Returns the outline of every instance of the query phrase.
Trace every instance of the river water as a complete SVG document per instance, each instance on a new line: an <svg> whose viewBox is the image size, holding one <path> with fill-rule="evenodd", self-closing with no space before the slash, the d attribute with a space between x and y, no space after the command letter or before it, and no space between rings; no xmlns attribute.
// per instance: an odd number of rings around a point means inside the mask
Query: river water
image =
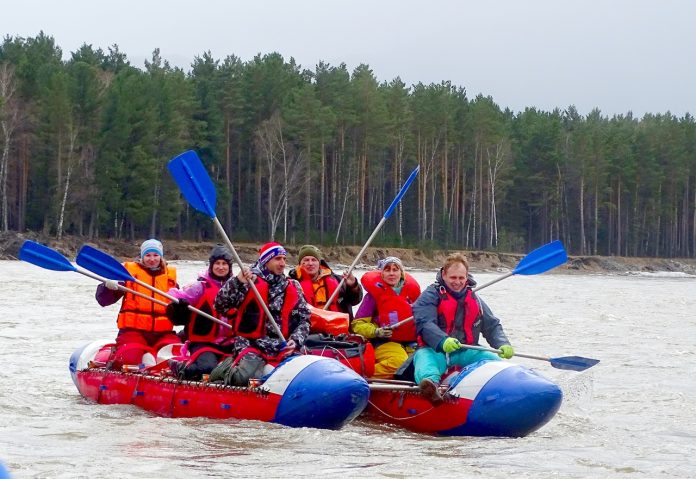
<svg viewBox="0 0 696 479"><path fill-rule="evenodd" d="M564 404L550 423L528 437L515 439L430 437L360 419L338 431L288 428L260 422L160 418L131 406L103 406L87 402L77 393L68 373L68 358L75 348L94 339L115 337L116 306L101 309L93 299L96 282L75 272L50 272L24 262L0 261L0 368L3 377L0 392L0 460L15 478L190 478L322 476L404 478L416 477L555 478L683 478L696 476L696 383L693 378L696 367L696 277L672 274L614 275L561 275L514 276L479 292L502 321L517 352L550 356L576 355L600 359L601 363L585 372L561 371L542 361L514 359L558 382L564 393ZM180 281L192 281L203 262L178 262ZM424 287L434 279L434 272L413 273ZM490 281L501 272L475 274L479 282Z"/></svg>

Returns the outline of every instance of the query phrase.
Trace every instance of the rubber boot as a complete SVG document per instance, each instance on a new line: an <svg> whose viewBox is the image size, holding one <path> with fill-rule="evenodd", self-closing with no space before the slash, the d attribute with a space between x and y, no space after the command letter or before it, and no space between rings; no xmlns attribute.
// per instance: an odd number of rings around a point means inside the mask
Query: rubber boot
<svg viewBox="0 0 696 479"><path fill-rule="evenodd" d="M419 387L421 394L429 400L433 405L437 405L441 404L444 400L442 396L439 391L438 385L431 379L425 378L419 383Z"/></svg>

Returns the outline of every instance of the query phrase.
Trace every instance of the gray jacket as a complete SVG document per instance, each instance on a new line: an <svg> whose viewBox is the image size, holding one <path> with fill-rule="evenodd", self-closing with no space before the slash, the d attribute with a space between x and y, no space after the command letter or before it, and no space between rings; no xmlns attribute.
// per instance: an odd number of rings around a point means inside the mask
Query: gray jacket
<svg viewBox="0 0 696 479"><path fill-rule="evenodd" d="M441 288L456 299L460 299L466 294L473 294L479 306L480 312L473 325L472 335L474 344L478 345L480 335L482 334L491 347L496 348L510 343L499 320L492 312L488 305L470 290L477 284L470 275L468 285L462 293L456 293L447 287L442 279L442 271L438 271L436 282L432 284L424 291L413 305L413 312L416 323L417 332L422 338L426 345L442 353L441 345L447 337L445 318L438 315L438 309L441 299ZM465 337L462 325L455 325L451 335L465 344Z"/></svg>

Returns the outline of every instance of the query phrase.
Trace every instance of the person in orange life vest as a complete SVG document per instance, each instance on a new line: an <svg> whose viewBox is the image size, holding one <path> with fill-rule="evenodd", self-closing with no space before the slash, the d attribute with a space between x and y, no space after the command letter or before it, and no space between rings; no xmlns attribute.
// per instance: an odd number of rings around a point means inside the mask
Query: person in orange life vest
<svg viewBox="0 0 696 479"><path fill-rule="evenodd" d="M412 307L418 333L426 346L418 349L413 357L415 380L425 395L435 403L443 401L438 389L441 377L449 365L466 366L483 359L499 360L499 356L507 360L515 354L499 320L485 303L471 289L477 284L469 274L469 266L467 258L458 252L447 257L442 268L437 274L435 282L426 289ZM480 333L492 347L501 350L500 356L490 352L462 348L462 344L478 345Z"/></svg>
<svg viewBox="0 0 696 479"><path fill-rule="evenodd" d="M220 356L228 353L228 347L233 338L231 330L193 312L188 309L189 304L204 312L220 317L214 312L214 300L223 283L232 276L232 254L222 245L216 245L211 251L208 268L200 273L198 280L179 289L172 289L167 292L178 299L179 303L171 302L167 308L167 315L174 325L185 326L179 336L187 342L187 348L193 359L187 362L169 359L169 367L174 375L183 379L200 380L203 374L208 374L217 366Z"/></svg>
<svg viewBox="0 0 696 479"><path fill-rule="evenodd" d="M167 316L165 307L148 300L118 289L118 282L110 279L98 286L95 297L101 306L111 305L123 298L117 321L119 330L116 340L116 352L113 358L124 364L139 364L144 348L123 348L122 353L117 351L127 344L138 344L156 350L165 345L181 342L173 330L173 325ZM141 244L139 260L122 264L132 276L162 291L178 286L176 280L176 269L166 263L163 257L163 247L161 242L155 239L148 239ZM131 281L125 281L124 286L162 301L167 301L167 299Z"/></svg>
<svg viewBox="0 0 696 479"><path fill-rule="evenodd" d="M266 361L277 361L293 353L304 344L310 330L310 312L298 281L285 277L285 270L287 253L283 246L271 241L260 248L258 261L231 278L222 286L215 299L215 310L222 315L230 315L236 336L233 342L232 349L238 361L231 376L233 385L246 386L250 378L257 378L261 376ZM278 336L249 285L249 281L253 281L285 339L286 343Z"/></svg>
<svg viewBox="0 0 696 479"><path fill-rule="evenodd" d="M378 270L365 273L361 278L361 283L367 292L356 314L356 319L352 321L351 328L353 332L371 340L375 348L375 378L391 378L398 369L415 349L417 339L415 325L412 320L393 330L391 326L412 316L411 306L421 293L420 286L412 276L404 271L402 262L397 257L387 257L377 263Z"/></svg>
<svg viewBox="0 0 696 479"><path fill-rule="evenodd" d="M290 271L288 277L298 280L302 288L304 296L308 303L317 308L323 308L326 303L340 283L341 278L333 272L325 260L321 251L315 245L304 245L298 251L298 266ZM352 306L359 304L363 296L362 289L356 278L352 273L348 274L343 273L344 283L336 297L329 306L329 310L348 313L350 318L353 318Z"/></svg>

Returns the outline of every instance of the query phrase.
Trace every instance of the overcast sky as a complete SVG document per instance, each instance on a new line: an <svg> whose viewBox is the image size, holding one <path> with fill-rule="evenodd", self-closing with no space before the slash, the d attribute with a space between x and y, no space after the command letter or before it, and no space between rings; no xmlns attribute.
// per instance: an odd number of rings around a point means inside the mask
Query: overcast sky
<svg viewBox="0 0 696 479"><path fill-rule="evenodd" d="M370 66L379 81L388 81L398 76L408 85L448 80L465 88L470 99L480 93L492 97L500 107L519 111L530 105L546 111L575 105L583 116L597 106L606 117L631 111L637 116L670 111L677 116L696 112L696 1L686 0L458 0L369 0L341 1L323 0L217 1L197 0L122 0L111 2L76 0L57 1L7 0L0 8L0 34L33 38L42 30L55 38L67 59L83 42L104 50L115 43L135 66L141 67L157 47L164 59L188 71L193 58L208 50L219 60L233 53L246 62L259 53L278 52L312 71L320 59L332 65L346 63L350 71L363 62Z"/></svg>

